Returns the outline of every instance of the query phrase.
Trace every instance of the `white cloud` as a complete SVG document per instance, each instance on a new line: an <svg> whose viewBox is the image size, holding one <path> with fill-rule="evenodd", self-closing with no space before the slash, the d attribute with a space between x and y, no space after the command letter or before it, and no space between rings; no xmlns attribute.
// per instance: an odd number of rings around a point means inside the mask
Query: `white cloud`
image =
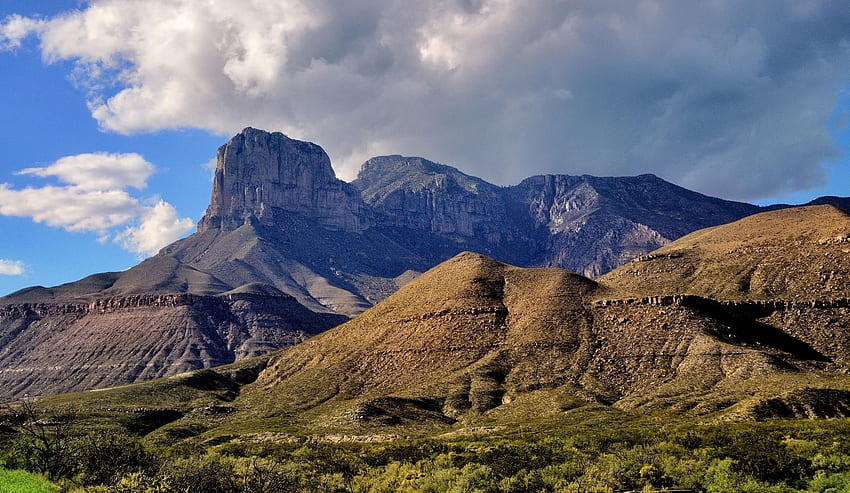
<svg viewBox="0 0 850 493"><path fill-rule="evenodd" d="M651 172L705 192L747 199L815 186L825 178L822 163L838 156L826 125L850 76L850 11L843 2L703 1L658 2L578 1L446 0L414 3L402 0L147 0L91 0L85 8L45 20L12 17L0 26L0 46L17 46L27 34L37 35L45 60L75 60L75 79L86 89L92 114L105 130L127 133L191 126L229 134L251 125L314 141L326 148L342 177L352 179L359 164L376 153L416 154L449 163L504 185L535 173L633 174Z"/></svg>
<svg viewBox="0 0 850 493"><path fill-rule="evenodd" d="M0 183L0 215L23 217L71 232L95 232L103 242L112 237L129 251L140 254L151 254L189 232L193 224L191 219L179 217L173 206L161 200L153 206L143 205L141 201L127 192L127 187L144 188L147 179L155 170L154 166L136 154L115 154L96 153L64 157L47 167L26 169L18 173L47 177L56 177L67 185L16 188L7 183Z"/></svg>
<svg viewBox="0 0 850 493"><path fill-rule="evenodd" d="M66 183L73 185L81 190L102 190L119 189L130 186L139 189L145 188L147 179L154 172L155 167L138 154L132 153L124 154L89 153L72 156L64 157L47 167L22 169L18 174L29 174L43 177L54 176Z"/></svg>
<svg viewBox="0 0 850 493"><path fill-rule="evenodd" d="M9 260L5 259L0 259L0 275L5 275L12 276L23 275L26 271L24 264L20 261Z"/></svg>
<svg viewBox="0 0 850 493"><path fill-rule="evenodd" d="M0 214L9 216L30 217L35 221L74 232L93 231L102 233L113 227L127 223L138 215L139 205L138 201L123 190L92 191L70 186L66 187L46 186L38 188L28 187L21 189L14 189L8 184L0 184Z"/></svg>
<svg viewBox="0 0 850 493"><path fill-rule="evenodd" d="M147 208L141 218L140 226L128 228L116 237L115 241L120 242L124 248L130 251L145 255L154 255L159 249L191 231L195 225L191 219L178 217L177 210L171 205L161 200L153 207Z"/></svg>
<svg viewBox="0 0 850 493"><path fill-rule="evenodd" d="M5 19L3 24L0 24L0 49L11 49L20 47L21 41L29 35L41 32L47 24L43 20L27 18L19 15L13 15Z"/></svg>

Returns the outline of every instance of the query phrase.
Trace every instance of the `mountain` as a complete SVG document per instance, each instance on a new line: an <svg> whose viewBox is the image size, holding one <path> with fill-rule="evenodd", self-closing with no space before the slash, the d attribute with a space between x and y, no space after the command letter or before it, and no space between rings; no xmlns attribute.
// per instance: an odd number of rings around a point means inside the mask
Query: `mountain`
<svg viewBox="0 0 850 493"><path fill-rule="evenodd" d="M850 298L827 281L809 286L793 284L771 296L761 291L737 291L738 279L699 268L710 265L718 252L742 249L731 263L757 265L772 256L785 260L805 255L806 261L787 265L780 278L790 280L796 271L804 281L817 267L850 263L850 249L822 236L850 228L850 216L829 205L765 212L734 223L693 233L633 264L660 262L643 292L618 280L632 277L632 263L595 280L558 268L518 268L477 253L464 252L432 268L356 318L294 346L231 366L191 375L192 399L174 403L174 379L79 396L94 413L107 413L116 402L143 391L167 395L175 420L157 432L173 440L194 436L216 444L219 438L257 440L281 433L312 436L426 434L528 422L539 418L566 419L573 410L648 412L664 417L689 416L704 422L779 417L834 417L850 415L849 338ZM672 262L682 259L665 252L689 250L696 274L677 287L681 274ZM231 389L228 394L216 393L221 411L211 420L208 400L197 397L197 391L206 387ZM687 290L704 276L718 284L716 297ZM755 245L772 245L767 255ZM737 293L733 299L722 298L723 293Z"/></svg>
<svg viewBox="0 0 850 493"><path fill-rule="evenodd" d="M563 267L590 277L595 277L694 230L728 222L761 211L758 206L708 197L666 182L653 175L630 177L607 177L552 175L530 177L516 186L498 187L449 167L418 158L387 156L367 160L353 184L359 189L364 200L374 211L374 226L395 241L423 254L431 254L430 260L435 264L464 250L480 252L516 265Z"/></svg>
<svg viewBox="0 0 850 493"><path fill-rule="evenodd" d="M765 382L823 379L829 373L838 376L850 339L833 337L834 347L827 347L824 336L792 329L793 321L770 324L762 320L765 316L821 319L838 316L844 308L821 308L817 291L809 302L775 308L760 301L730 302L695 296L660 296L632 299L610 286L558 268L530 269L510 266L478 254L463 253L430 270L359 317L273 356L255 383L243 388L245 420L259 409L270 416L285 410L287 419L315 432L341 427L352 430L365 426L470 423L481 418L523 413L524 407L544 396L548 407L535 411L556 414L570 408L594 403L626 408L668 408L700 414L721 413L733 414L777 396ZM830 329L850 321L845 314ZM748 393L758 389L764 394L754 398ZM277 417L266 424L275 427Z"/></svg>
<svg viewBox="0 0 850 493"><path fill-rule="evenodd" d="M195 234L165 247L155 256L124 272L98 274L61 286L28 288L0 298L0 385L12 395L77 390L117 384L225 363L303 340L367 310L428 269L463 251L475 251L515 265L566 267L592 278L693 230L734 220L761 210L757 206L707 197L671 184L651 175L617 178L555 175L532 177L513 187L498 187L449 167L418 158L387 156L367 160L356 180L349 184L335 177L328 156L318 145L247 127L218 150L211 202ZM75 351L54 362L73 340ZM111 307L107 317L100 306Z"/></svg>

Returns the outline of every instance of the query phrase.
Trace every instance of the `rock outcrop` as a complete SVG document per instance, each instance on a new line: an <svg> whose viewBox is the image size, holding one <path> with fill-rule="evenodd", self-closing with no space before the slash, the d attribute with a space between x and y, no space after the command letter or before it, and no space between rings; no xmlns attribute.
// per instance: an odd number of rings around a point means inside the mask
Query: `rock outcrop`
<svg viewBox="0 0 850 493"><path fill-rule="evenodd" d="M199 233L215 227L228 232L251 222L274 224L276 211L296 213L312 218L324 226L359 232L369 225L358 193L352 186L336 178L328 156L321 147L312 143L290 139L280 132L270 133L248 127L218 150L216 168L210 205L198 226Z"/></svg>
<svg viewBox="0 0 850 493"><path fill-rule="evenodd" d="M512 187L498 187L449 167L420 158L397 156L375 157L365 163L353 185L359 189L364 200L373 210L375 226L396 241L426 255L436 263L464 250L477 251L516 265L563 267L590 277L596 277L694 230L731 221L761 211L758 206L708 197L671 184L651 175L611 178L558 175L533 176Z"/></svg>

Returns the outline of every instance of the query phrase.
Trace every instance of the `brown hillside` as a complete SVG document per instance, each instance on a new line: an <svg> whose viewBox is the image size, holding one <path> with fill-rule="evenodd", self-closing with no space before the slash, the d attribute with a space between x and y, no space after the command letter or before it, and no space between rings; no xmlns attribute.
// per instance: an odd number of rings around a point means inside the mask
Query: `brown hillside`
<svg viewBox="0 0 850 493"><path fill-rule="evenodd" d="M586 296L596 288L594 282L560 269L518 269L477 254L464 253L427 272L372 309L336 330L311 339L276 358L258 380L257 387L271 391L298 407L309 407L332 397L344 399L400 393L410 397L425 395L450 397L445 412L458 415L470 408L484 411L501 403L506 378L532 380L538 384L557 377L567 368L580 363L575 356L585 352L578 349L588 341L590 323L582 306ZM552 364L562 367L557 374L550 368L524 362L524 354L543 346L553 353Z"/></svg>
<svg viewBox="0 0 850 493"><path fill-rule="evenodd" d="M805 373L825 358L804 342L757 324L753 319L734 314L735 309L700 299L658 299L625 302L593 300L612 296L593 281L561 269L526 269L509 266L478 254L464 253L430 270L375 307L347 323L279 353L240 398L237 421L257 413L313 426L366 423L393 424L436 420L444 423L488 413L510 412L529 392L558 388L562 398L543 412L553 412L590 402L637 406L694 406L718 386L786 373ZM701 409L705 412L717 411L716 404L706 400Z"/></svg>
<svg viewBox="0 0 850 493"><path fill-rule="evenodd" d="M599 278L600 283L617 291L623 296L636 297L681 294L692 294L720 300L804 300L850 298L850 214L829 205L792 208L758 214L732 223L694 232Z"/></svg>

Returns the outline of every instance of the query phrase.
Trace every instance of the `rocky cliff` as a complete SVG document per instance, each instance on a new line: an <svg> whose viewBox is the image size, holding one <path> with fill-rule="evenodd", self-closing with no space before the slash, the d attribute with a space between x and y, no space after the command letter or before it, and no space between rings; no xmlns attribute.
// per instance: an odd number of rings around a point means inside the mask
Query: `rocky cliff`
<svg viewBox="0 0 850 493"><path fill-rule="evenodd" d="M199 233L215 227L228 232L248 223L274 224L276 211L295 213L310 217L325 226L358 232L369 225L358 192L350 185L336 178L327 155L321 147L312 143L293 140L278 132L270 133L247 127L218 150L211 202L198 227Z"/></svg>
<svg viewBox="0 0 850 493"><path fill-rule="evenodd" d="M760 211L759 206L709 197L671 184L653 175L630 177L607 177L555 175L533 176L512 187L498 187L449 167L415 157L385 156L367 160L353 184L374 212L375 225L395 240L431 256L432 261L438 262L465 249L487 254L516 265L563 267L590 277L596 277L694 230L728 222Z"/></svg>

